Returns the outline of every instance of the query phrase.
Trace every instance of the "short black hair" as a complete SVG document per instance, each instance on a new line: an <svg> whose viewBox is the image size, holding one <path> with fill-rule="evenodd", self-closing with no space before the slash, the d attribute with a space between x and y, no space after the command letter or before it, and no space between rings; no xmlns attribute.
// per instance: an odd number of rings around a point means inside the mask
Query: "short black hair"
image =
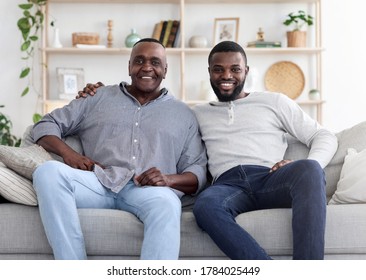
<svg viewBox="0 0 366 280"><path fill-rule="evenodd" d="M246 66L247 64L247 57L245 52L243 48L238 44L232 41L223 41L214 46L210 53L208 57L208 63L210 64L212 57L215 53L226 52L237 52L241 53L244 59Z"/></svg>
<svg viewBox="0 0 366 280"><path fill-rule="evenodd" d="M165 50L165 46L158 40L153 38L143 38L141 39L134 44L133 47L140 43L145 42L151 42L160 44Z"/></svg>

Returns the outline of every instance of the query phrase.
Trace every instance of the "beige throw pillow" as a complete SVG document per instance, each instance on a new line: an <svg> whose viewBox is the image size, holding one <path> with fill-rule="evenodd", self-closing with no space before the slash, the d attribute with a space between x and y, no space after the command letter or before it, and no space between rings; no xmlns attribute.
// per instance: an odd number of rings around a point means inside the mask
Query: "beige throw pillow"
<svg viewBox="0 0 366 280"><path fill-rule="evenodd" d="M22 147L0 146L0 161L2 162L9 168L28 179L32 180L32 174L35 169L41 164L48 160L52 160L52 158L48 152L42 147L36 144L26 147Z"/></svg>
<svg viewBox="0 0 366 280"><path fill-rule="evenodd" d="M340 179L338 182L336 191L329 202L329 204L335 204L362 203L366 203L366 149L359 152L352 148L348 148L347 152L341 172Z"/></svg>

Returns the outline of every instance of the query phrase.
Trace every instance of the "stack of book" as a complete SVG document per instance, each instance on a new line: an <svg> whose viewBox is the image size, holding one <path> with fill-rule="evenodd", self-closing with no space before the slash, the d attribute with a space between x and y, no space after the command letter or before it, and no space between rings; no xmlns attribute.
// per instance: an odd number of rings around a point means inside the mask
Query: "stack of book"
<svg viewBox="0 0 366 280"><path fill-rule="evenodd" d="M164 20L166 21L161 21L155 24L154 30L152 36L152 38L154 38L158 40L166 47L172 48L178 46L179 33L180 29L180 21L176 20Z"/></svg>
<svg viewBox="0 0 366 280"><path fill-rule="evenodd" d="M281 42L275 41L252 41L254 42L249 42L247 45L247 47L264 48L272 48L281 47Z"/></svg>

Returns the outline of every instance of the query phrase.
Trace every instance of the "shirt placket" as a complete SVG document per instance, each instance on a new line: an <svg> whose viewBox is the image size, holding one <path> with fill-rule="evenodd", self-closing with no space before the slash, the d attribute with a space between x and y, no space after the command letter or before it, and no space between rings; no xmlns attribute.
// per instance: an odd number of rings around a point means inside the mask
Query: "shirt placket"
<svg viewBox="0 0 366 280"><path fill-rule="evenodd" d="M141 119L141 114L142 108L141 106L137 106L134 115L133 126L132 135L131 142L132 140L131 147L132 147L131 152L131 167L132 165L134 171L139 172L141 171L136 169L138 165L139 164L137 164L139 156L139 145L140 137L141 129L140 131Z"/></svg>

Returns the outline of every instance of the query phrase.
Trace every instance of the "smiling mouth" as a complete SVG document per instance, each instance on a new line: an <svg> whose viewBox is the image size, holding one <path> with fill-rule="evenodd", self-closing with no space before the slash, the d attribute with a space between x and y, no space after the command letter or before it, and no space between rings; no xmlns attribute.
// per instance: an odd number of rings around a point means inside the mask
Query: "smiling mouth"
<svg viewBox="0 0 366 280"><path fill-rule="evenodd" d="M152 80L153 78L154 77L147 76L144 76L140 77L141 79L146 80Z"/></svg>
<svg viewBox="0 0 366 280"><path fill-rule="evenodd" d="M223 82L219 83L220 88L223 90L229 90L235 87L235 83L233 82Z"/></svg>

